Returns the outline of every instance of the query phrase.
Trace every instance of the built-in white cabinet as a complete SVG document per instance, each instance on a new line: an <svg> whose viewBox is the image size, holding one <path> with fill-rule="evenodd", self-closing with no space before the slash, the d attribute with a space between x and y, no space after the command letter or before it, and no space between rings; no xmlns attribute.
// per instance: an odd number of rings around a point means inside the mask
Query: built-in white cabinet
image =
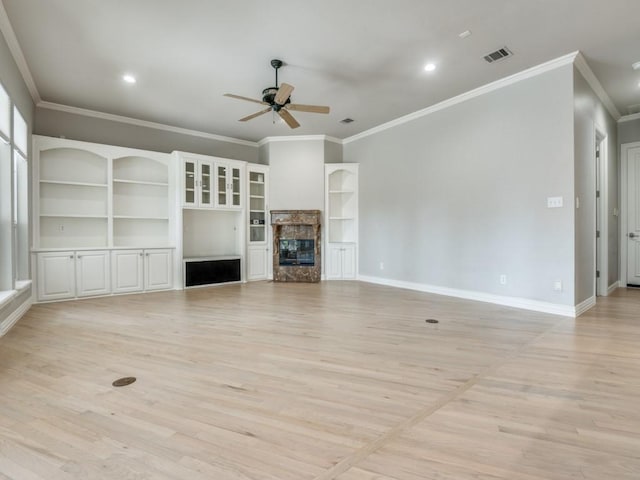
<svg viewBox="0 0 640 480"><path fill-rule="evenodd" d="M325 275L327 280L356 279L356 273L355 268L356 264L356 260L355 256L356 248L355 244L348 244L330 243L327 248L326 257L326 270Z"/></svg>
<svg viewBox="0 0 640 480"><path fill-rule="evenodd" d="M272 259L270 247L268 218L269 166L248 164L247 169L247 188L248 192L247 199L248 210L247 223L247 281L268 279L269 273L268 269Z"/></svg>
<svg viewBox="0 0 640 480"><path fill-rule="evenodd" d="M111 292L110 282L109 251L103 251L86 250L81 251L67 251L45 252L37 254L38 280L38 300L45 301L67 299L78 297L105 295Z"/></svg>
<svg viewBox="0 0 640 480"><path fill-rule="evenodd" d="M33 250L35 257L33 275L38 279L37 300L44 301L136 291L172 288L172 250L175 244L176 230L176 185L178 181L172 157L168 154L48 137L34 136ZM141 262L140 285L130 286L131 277L123 278L122 270L114 271L114 253L131 250L142 252L158 252L158 259L150 260L149 281L144 283L145 262ZM208 178L213 179L213 164Z"/></svg>
<svg viewBox="0 0 640 480"><path fill-rule="evenodd" d="M214 164L213 160L201 158L195 158L187 155L183 155L183 183L182 202L184 207L199 207L210 208L214 206L213 180L214 178Z"/></svg>
<svg viewBox="0 0 640 480"><path fill-rule="evenodd" d="M325 164L325 237L326 241L325 270L325 278L330 279L355 279L357 275L358 233L358 164L348 164Z"/></svg>
<svg viewBox="0 0 640 480"><path fill-rule="evenodd" d="M173 262L171 249L151 249L149 250L120 250L112 252L111 269L113 276L112 288L114 293L128 293L167 289L172 287L172 268Z"/></svg>

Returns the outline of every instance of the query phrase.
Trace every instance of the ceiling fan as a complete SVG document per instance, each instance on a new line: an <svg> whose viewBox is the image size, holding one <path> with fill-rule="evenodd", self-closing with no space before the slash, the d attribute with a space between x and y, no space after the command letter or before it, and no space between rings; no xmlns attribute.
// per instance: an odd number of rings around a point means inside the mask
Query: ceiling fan
<svg viewBox="0 0 640 480"><path fill-rule="evenodd" d="M224 94L224 96L256 103L269 106L267 108L238 120L244 122L272 111L277 113L287 124L290 128L294 129L300 126L296 119L291 115L290 111L294 111L329 114L330 107L326 106L296 104L292 103L290 96L294 89L292 85L283 83L278 87L278 69L283 66L283 62L277 59L273 59L270 64L275 70L275 87L269 87L264 89L262 93L262 100L255 99L228 93Z"/></svg>

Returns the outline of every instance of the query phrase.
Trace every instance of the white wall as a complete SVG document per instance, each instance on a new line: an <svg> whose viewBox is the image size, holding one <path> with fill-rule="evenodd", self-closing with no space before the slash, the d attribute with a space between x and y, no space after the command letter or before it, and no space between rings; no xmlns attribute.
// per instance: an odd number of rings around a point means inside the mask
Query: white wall
<svg viewBox="0 0 640 480"><path fill-rule="evenodd" d="M360 162L360 274L393 280L569 305L574 305L573 156L573 66L567 65L395 127L348 143L344 147L344 162ZM565 208L548 209L545 202L549 196L563 196ZM563 292L553 291L554 280L563 281ZM499 285L500 274L507 274L507 285ZM384 261L384 271L378 266Z"/></svg>
<svg viewBox="0 0 640 480"><path fill-rule="evenodd" d="M268 144L268 159L270 167L270 210L324 210L324 139L306 140L273 141Z"/></svg>

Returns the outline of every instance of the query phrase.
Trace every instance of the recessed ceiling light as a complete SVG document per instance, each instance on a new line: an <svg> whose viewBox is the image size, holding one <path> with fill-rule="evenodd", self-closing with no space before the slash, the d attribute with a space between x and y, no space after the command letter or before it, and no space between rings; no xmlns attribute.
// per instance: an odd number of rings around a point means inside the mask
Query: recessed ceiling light
<svg viewBox="0 0 640 480"><path fill-rule="evenodd" d="M635 70L640 70L640 61L639 61L632 64L632 68Z"/></svg>
<svg viewBox="0 0 640 480"><path fill-rule="evenodd" d="M467 30L459 34L459 37L463 39L468 37L472 34L471 31Z"/></svg>
<svg viewBox="0 0 640 480"><path fill-rule="evenodd" d="M132 75L128 74L124 74L122 78L124 82L131 84L135 84L136 82L136 78Z"/></svg>
<svg viewBox="0 0 640 480"><path fill-rule="evenodd" d="M424 70L428 72L431 72L435 70L436 69L436 65L433 63L429 63L425 65Z"/></svg>

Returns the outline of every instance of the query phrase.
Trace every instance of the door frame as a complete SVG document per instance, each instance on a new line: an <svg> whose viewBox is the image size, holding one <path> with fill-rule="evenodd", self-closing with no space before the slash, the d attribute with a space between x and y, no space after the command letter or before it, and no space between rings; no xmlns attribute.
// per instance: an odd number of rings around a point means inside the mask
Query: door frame
<svg viewBox="0 0 640 480"><path fill-rule="evenodd" d="M625 143L621 147L621 157L620 161L621 173L620 189L621 193L620 200L620 277L620 286L626 288L628 277L627 267L628 227L627 217L628 211L628 193L627 189L628 181L628 157L630 149L640 148L640 142Z"/></svg>
<svg viewBox="0 0 640 480"><path fill-rule="evenodd" d="M608 266L609 256L608 233L608 168L609 164L608 145L608 137L606 130L597 125L595 126L594 144L595 183L594 187L597 192L599 187L600 196L598 201L597 194L594 195L595 201L594 207L595 219L594 218L595 231L593 236L594 240L594 258L595 272L593 272L594 284L594 294L597 296L607 296L609 288L608 281ZM600 255L598 259L598 240L597 236L598 226L600 233ZM596 143L600 149L599 160L596 154ZM597 271L600 271L600 278L597 277Z"/></svg>

